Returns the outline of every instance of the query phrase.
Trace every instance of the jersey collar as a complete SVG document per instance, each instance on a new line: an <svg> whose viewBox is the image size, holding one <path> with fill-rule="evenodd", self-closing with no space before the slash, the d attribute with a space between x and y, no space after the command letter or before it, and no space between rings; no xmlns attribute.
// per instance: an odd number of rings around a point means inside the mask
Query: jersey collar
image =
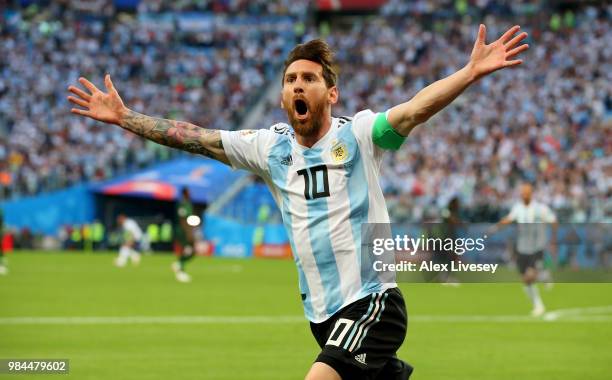
<svg viewBox="0 0 612 380"><path fill-rule="evenodd" d="M297 142L297 138L293 140L296 148L299 152L303 152L312 149L316 149L325 145L328 140L334 135L335 131L338 127L338 118L332 117L331 125L329 129L323 137L316 142L313 146L309 148L302 145Z"/></svg>

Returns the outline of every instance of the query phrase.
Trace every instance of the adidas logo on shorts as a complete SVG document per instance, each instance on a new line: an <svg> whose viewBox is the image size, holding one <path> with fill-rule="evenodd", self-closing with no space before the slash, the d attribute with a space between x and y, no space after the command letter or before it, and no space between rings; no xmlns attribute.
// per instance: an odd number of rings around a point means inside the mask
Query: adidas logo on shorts
<svg viewBox="0 0 612 380"><path fill-rule="evenodd" d="M366 365L366 353L363 353L355 356L355 360L362 364Z"/></svg>

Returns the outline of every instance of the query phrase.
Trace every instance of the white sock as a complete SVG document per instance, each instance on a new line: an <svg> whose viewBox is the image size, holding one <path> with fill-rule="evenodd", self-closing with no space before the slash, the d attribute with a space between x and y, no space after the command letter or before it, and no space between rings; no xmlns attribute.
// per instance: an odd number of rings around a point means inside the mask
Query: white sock
<svg viewBox="0 0 612 380"><path fill-rule="evenodd" d="M542 300L541 300L539 292L536 285L534 284L530 284L524 286L525 291L528 296L532 302L534 308L539 307L544 307Z"/></svg>
<svg viewBox="0 0 612 380"><path fill-rule="evenodd" d="M538 280L542 282L552 282L552 276L550 270L540 270L538 276Z"/></svg>
<svg viewBox="0 0 612 380"><path fill-rule="evenodd" d="M119 255L117 261L117 265L122 266L124 266L127 262L131 254L131 250L129 247L125 246L121 246L119 251Z"/></svg>

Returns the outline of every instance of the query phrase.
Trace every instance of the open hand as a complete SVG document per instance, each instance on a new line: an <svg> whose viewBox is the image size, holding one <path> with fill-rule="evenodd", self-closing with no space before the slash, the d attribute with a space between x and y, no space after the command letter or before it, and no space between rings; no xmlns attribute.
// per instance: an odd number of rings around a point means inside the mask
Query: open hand
<svg viewBox="0 0 612 380"><path fill-rule="evenodd" d="M70 109L72 113L89 117L100 121L119 125L121 120L127 109L124 105L122 100L113 85L109 74L105 75L105 85L108 92L105 93L99 90L95 85L85 78L82 77L78 80L89 92L81 90L80 88L73 86L69 86L68 90L77 96L68 96L68 100L73 103L86 109L74 108Z"/></svg>
<svg viewBox="0 0 612 380"><path fill-rule="evenodd" d="M514 26L507 31L497 40L489 44L485 44L486 36L486 29L485 25L481 24L478 32L478 36L471 54L469 66L470 66L476 79L500 69L518 65L524 62L520 59L513 59L520 53L530 48L527 44L520 45L518 44L528 36L525 32L515 35L520 30L520 26Z"/></svg>

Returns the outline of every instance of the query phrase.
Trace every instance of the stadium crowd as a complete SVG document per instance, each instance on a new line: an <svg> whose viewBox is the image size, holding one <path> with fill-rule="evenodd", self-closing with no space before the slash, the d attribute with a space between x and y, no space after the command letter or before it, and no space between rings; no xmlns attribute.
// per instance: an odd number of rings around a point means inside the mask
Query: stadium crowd
<svg viewBox="0 0 612 380"><path fill-rule="evenodd" d="M378 112L405 101L428 84L457 70L467 62L479 21L487 25L488 41L516 22L529 32L531 47L522 66L484 78L439 115L415 130L400 151L387 155L383 168L383 184L394 220L420 220L431 210L439 210L455 195L479 220L494 219L515 200L516 184L523 179L536 183L537 198L551 205L566 220L599 220L611 212L612 144L612 52L606 47L612 39L611 6L585 7L559 14L546 8L545 2L480 0L390 0L380 11L381 17L338 18L306 29L303 40L323 36L336 51L340 72L340 102L334 111L336 115L351 115L366 107ZM277 78L278 67L296 40L295 21L306 22L309 2L256 0L142 1L133 13L118 12L109 1L99 0L104 12L94 12L79 1L64 0L39 9L9 8L0 13L0 66L0 181L3 185L0 198L58 188L84 180L109 178L125 168L140 167L173 153L120 130L69 115L65 87L80 75L92 78L98 85L103 74L110 71L125 102L134 110L153 115L185 120L211 128L236 129L251 105L259 99L264 85ZM287 119L275 99L269 103L258 125L264 127ZM194 23L179 16L185 11L210 15L207 29L190 30Z"/></svg>
<svg viewBox="0 0 612 380"><path fill-rule="evenodd" d="M518 184L521 180L535 183L537 198L553 207L564 221L601 220L612 215L612 54L606 47L612 39L612 7L586 8L576 13L560 15L519 6L524 2L508 2L514 6L507 9L492 1L477 1L473 9L464 9L466 18L448 17L449 8L455 16L461 10L453 10L453 1L429 1L409 2L391 1L380 12L386 16L373 19L351 19L331 25L329 34L324 36L335 50L338 63L340 102L333 112L337 115L351 115L360 110L369 108L376 112L406 101L427 85L460 69L468 60L480 19L470 19L485 9L495 9L482 20L487 26L488 43L514 24L520 24L530 35L528 42L531 48L524 57L524 64L515 69L501 71L480 81L442 112L412 132L403 147L396 153L387 155L382 168L383 185L393 220L421 220L437 214L455 196L459 197L469 219L481 221L498 219L518 198ZM276 101L270 101L262 127L284 119L283 111L278 109ZM322 33L314 30L305 39Z"/></svg>
<svg viewBox="0 0 612 380"><path fill-rule="evenodd" d="M273 2L236 0L187 2L183 1L142 1L131 13L114 8L112 1L63 1L35 2L26 7L0 5L0 151L0 199L60 188L82 181L109 178L126 169L139 167L177 153L114 128L70 115L66 88L81 76L87 77L100 86L103 75L110 72L126 104L134 110L152 115L185 120L210 128L233 129L238 127L243 114L258 98L258 91L276 72L286 53L294 44L294 21L304 18L307 2L286 0Z"/></svg>

